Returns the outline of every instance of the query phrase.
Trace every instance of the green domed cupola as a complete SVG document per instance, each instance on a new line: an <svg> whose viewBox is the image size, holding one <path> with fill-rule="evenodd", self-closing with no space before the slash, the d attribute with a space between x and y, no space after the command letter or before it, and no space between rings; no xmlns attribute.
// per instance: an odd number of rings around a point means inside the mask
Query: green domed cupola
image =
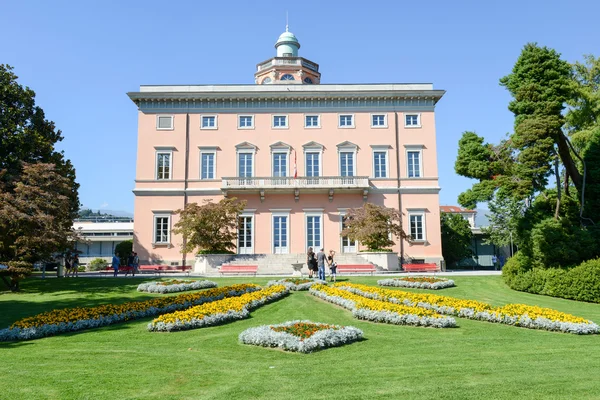
<svg viewBox="0 0 600 400"><path fill-rule="evenodd" d="M288 30L288 26L286 24L286 31L280 35L274 47L277 49L277 57L298 57L298 49L300 48L300 44L298 40L295 35Z"/></svg>

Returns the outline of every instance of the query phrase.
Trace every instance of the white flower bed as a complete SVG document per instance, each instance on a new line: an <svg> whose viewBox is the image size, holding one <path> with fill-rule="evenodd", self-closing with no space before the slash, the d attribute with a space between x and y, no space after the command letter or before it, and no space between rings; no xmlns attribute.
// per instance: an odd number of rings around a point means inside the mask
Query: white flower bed
<svg viewBox="0 0 600 400"><path fill-rule="evenodd" d="M426 282L416 282L404 280L403 278L397 278L395 279L388 279L378 280L377 284L381 286L389 286L410 288L429 289L437 290L455 286L455 282L452 280L444 279L440 281L432 283Z"/></svg>
<svg viewBox="0 0 600 400"><path fill-rule="evenodd" d="M327 285L326 281L320 280L313 280L313 281L300 284L295 284L286 280L285 278L281 280L275 280L267 282L267 287L278 285L283 285L287 287L292 291L304 291L309 289L312 285L317 284L322 284Z"/></svg>
<svg viewBox="0 0 600 400"><path fill-rule="evenodd" d="M137 286L137 291L141 292L156 293L162 293L160 294L179 292L193 290L195 290L218 287L216 282L205 280L198 280L196 281L177 284L163 285L160 281L156 281L144 283Z"/></svg>
<svg viewBox="0 0 600 400"><path fill-rule="evenodd" d="M285 288L285 290L264 296L259 299L251 301L245 305L242 311L227 310L227 311L204 316L203 318L194 318L184 321L178 320L172 323L158 322L152 322L148 324L147 331L160 332L168 332L194 329L221 324L235 320L244 319L249 317L250 311L270 302L278 300L289 294L289 289Z"/></svg>
<svg viewBox="0 0 600 400"><path fill-rule="evenodd" d="M424 302L413 303L407 299L401 300L393 297L389 297L384 300L396 304L401 304L429 309L433 310L441 314L449 315L495 323L499 323L533 329L537 329L567 333L580 334L596 334L600 333L600 326L592 322L588 323L581 323L554 321L549 319L540 317L531 320L527 315L517 316L511 316L494 312L482 311L477 311L471 308L461 308L458 312L456 308L448 306L439 306ZM362 291L353 287L339 286L338 288L364 297L376 300L383 300L379 295Z"/></svg>
<svg viewBox="0 0 600 400"><path fill-rule="evenodd" d="M309 353L316 350L345 345L363 338L363 333L360 329L350 326L344 326L332 325L336 328L325 329L318 331L306 339L302 339L295 335L285 332L279 332L272 329L274 327L290 326L299 323L321 324L306 320L302 321L296 320L277 325L265 325L248 329L242 332L239 336L240 342L247 344L268 347L279 348L286 351L291 351L305 353Z"/></svg>
<svg viewBox="0 0 600 400"><path fill-rule="evenodd" d="M324 300L341 306L351 311L356 318L376 322L380 322L401 325L425 326L439 328L445 328L456 327L456 322L454 318L448 317L439 317L437 318L425 316L420 316L412 314L401 314L390 311L378 311L366 309L357 309L354 301L337 296L332 296L318 290L310 289L309 293Z"/></svg>

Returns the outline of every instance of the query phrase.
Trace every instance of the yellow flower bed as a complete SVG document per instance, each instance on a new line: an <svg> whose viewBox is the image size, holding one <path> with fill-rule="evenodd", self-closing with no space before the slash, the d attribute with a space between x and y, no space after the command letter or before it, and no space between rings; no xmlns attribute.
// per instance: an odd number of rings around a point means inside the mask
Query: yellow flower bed
<svg viewBox="0 0 600 400"><path fill-rule="evenodd" d="M179 306L184 307L187 303L191 306L205 298L215 297L224 295L226 298L229 292L239 292L258 288L258 285L252 284L239 284L221 288L216 288L198 292L181 294L176 296L164 297L143 301L133 302L129 302L121 304L109 304L93 307L82 307L52 310L30 317L24 318L11 325L9 329L19 328L23 328L41 327L45 325L54 325L64 323L74 323L83 320L95 319L134 312L145 312L153 308L160 309L171 306ZM135 315L124 316L120 322L135 319Z"/></svg>
<svg viewBox="0 0 600 400"><path fill-rule="evenodd" d="M500 316L516 316L527 315L530 319L545 318L554 321L590 324L592 322L583 318L572 315L551 309L537 306L532 306L520 304L507 304L507 305L495 308L492 311Z"/></svg>
<svg viewBox="0 0 600 400"><path fill-rule="evenodd" d="M275 285L257 291L244 294L238 297L228 298L192 307L186 310L165 314L155 319L148 325L148 329L152 331L166 331L190 329L216 324L228 321L232 319L240 319L248 316L248 309L264 304L270 300L279 299L290 292L284 285Z"/></svg>

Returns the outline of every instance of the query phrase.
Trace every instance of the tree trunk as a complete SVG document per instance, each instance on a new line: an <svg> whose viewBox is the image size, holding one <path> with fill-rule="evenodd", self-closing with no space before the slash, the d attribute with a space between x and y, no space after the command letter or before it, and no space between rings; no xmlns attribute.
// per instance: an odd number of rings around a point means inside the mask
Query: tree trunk
<svg viewBox="0 0 600 400"><path fill-rule="evenodd" d="M18 292L19 290L18 280L8 279L4 276L0 276L0 277L9 290L13 292Z"/></svg>
<svg viewBox="0 0 600 400"><path fill-rule="evenodd" d="M557 193L557 198L556 205L555 214L554 218L558 221L560 209L561 195L560 174L559 173L559 159L555 157L554 164L554 170L556 179Z"/></svg>
<svg viewBox="0 0 600 400"><path fill-rule="evenodd" d="M582 188L583 181L582 176L577 167L575 163L571 154L567 140L563 133L559 133L557 142L559 155L564 166L568 177L570 177L578 191L581 192Z"/></svg>

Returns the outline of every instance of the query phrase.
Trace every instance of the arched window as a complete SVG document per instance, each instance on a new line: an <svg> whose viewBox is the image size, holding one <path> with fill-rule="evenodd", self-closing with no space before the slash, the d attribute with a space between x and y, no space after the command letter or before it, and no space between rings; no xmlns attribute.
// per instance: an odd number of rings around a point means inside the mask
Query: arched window
<svg viewBox="0 0 600 400"><path fill-rule="evenodd" d="M289 81L294 80L296 79L290 74L284 74L281 78L282 81L289 80Z"/></svg>
<svg viewBox="0 0 600 400"><path fill-rule="evenodd" d="M303 81L305 82L303 83L309 84L313 84L313 82L311 78L310 77L306 77Z"/></svg>
<svg viewBox="0 0 600 400"><path fill-rule="evenodd" d="M263 79L262 84L268 84L272 82L270 81L272 81L270 77L265 77L267 78Z"/></svg>

